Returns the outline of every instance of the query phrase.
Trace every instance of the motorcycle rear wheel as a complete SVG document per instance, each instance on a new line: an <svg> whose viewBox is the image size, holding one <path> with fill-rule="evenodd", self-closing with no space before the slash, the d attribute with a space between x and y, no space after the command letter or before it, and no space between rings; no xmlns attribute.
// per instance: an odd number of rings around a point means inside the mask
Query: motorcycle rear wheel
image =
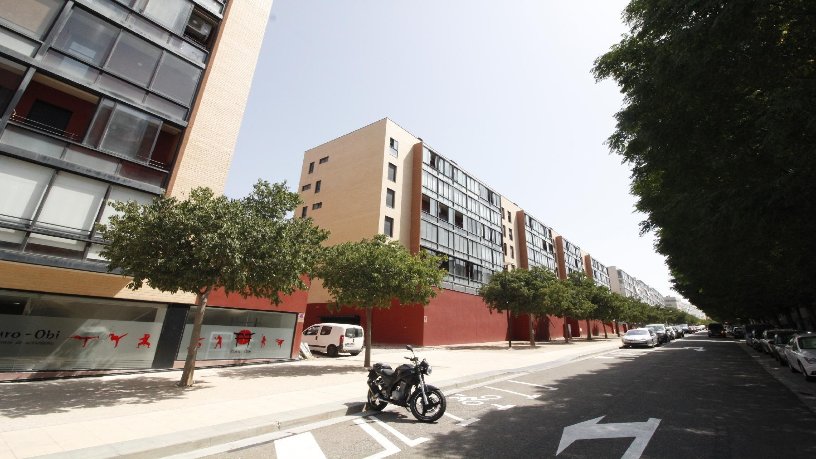
<svg viewBox="0 0 816 459"><path fill-rule="evenodd" d="M426 393L429 403L428 405L425 405L420 389L415 390L411 396L408 403L411 413L418 421L431 423L434 422L442 417L446 409L446 398L438 388L428 389Z"/></svg>
<svg viewBox="0 0 816 459"><path fill-rule="evenodd" d="M374 395L370 388L367 395L367 409L372 410L378 411L382 411L389 403L377 398L375 400Z"/></svg>

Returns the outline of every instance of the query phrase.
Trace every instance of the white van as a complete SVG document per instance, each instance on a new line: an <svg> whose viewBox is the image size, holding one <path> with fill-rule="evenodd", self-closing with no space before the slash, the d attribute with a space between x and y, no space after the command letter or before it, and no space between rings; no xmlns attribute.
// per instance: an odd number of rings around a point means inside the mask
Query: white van
<svg viewBox="0 0 816 459"><path fill-rule="evenodd" d="M341 352L348 353L353 356L358 355L362 350L364 343L364 335L363 328L357 325L334 323L321 323L310 326L303 331L302 338L302 342L308 344L311 351L316 351L324 353L332 357L336 357Z"/></svg>

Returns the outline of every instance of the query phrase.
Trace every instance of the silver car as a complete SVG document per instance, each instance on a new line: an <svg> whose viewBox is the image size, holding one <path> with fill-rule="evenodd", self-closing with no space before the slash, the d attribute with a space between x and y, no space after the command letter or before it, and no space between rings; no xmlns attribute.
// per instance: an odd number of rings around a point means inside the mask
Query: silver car
<svg viewBox="0 0 816 459"><path fill-rule="evenodd" d="M657 345L658 339L654 331L648 328L638 328L636 329L632 329L626 332L621 338L624 347L639 346L654 347Z"/></svg>

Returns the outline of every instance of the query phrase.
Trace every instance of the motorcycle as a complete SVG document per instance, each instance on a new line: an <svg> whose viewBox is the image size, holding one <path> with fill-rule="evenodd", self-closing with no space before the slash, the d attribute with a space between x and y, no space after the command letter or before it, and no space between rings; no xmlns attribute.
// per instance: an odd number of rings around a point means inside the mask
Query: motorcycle
<svg viewBox="0 0 816 459"><path fill-rule="evenodd" d="M422 422L433 422L441 418L446 409L446 399L440 389L425 383L424 376L431 374L431 367L425 359L420 360L414 353L412 346L407 345L406 349L412 352L412 356L406 358L412 364L403 364L394 369L389 365L381 363L375 363L369 372L367 384L369 388L367 398L367 403L369 408L380 412L390 403L398 406L407 407L415 418Z"/></svg>

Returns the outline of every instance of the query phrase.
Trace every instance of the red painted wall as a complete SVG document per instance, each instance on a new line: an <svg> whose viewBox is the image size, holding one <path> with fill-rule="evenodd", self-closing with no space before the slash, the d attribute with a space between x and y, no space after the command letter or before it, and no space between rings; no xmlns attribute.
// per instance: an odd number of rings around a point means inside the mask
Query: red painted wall
<svg viewBox="0 0 816 459"><path fill-rule="evenodd" d="M479 296L448 290L442 290L424 310L424 314L427 318L427 323L424 323L424 336L423 345L438 345L502 341L506 339L507 327L506 314L497 312L491 312Z"/></svg>
<svg viewBox="0 0 816 459"><path fill-rule="evenodd" d="M395 301L389 309L374 309L372 316L372 343L377 344L422 345L423 323L423 308L419 306L401 306ZM330 310L326 303L312 303L307 306L305 327L320 322L322 317L360 315L360 325L367 329L365 315L365 310L348 307L344 307L337 311Z"/></svg>

